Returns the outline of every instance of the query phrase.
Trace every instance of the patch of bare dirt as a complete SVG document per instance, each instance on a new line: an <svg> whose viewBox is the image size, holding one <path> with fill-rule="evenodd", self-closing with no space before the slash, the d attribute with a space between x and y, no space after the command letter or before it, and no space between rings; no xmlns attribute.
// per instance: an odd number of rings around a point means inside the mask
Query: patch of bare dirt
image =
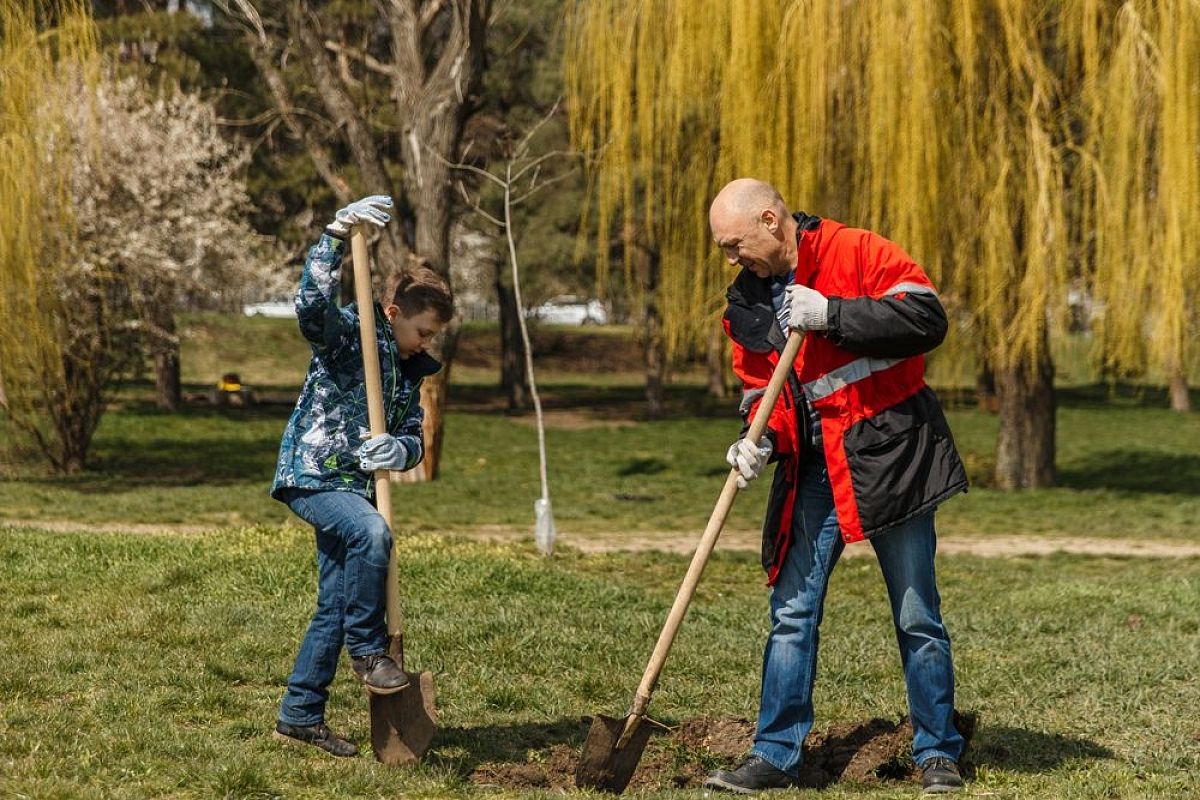
<svg viewBox="0 0 1200 800"><path fill-rule="evenodd" d="M988 557L1041 556L1059 553L1099 556L1160 558L1200 558L1200 545L1163 540L1133 540L1078 537L1058 537L1028 534L996 536L990 535L966 536L939 535L937 546L940 554L968 554ZM603 531L575 533L559 529L559 543L587 553L659 551L683 554L693 554L701 533L683 533L676 531ZM485 525L458 533L479 539L512 542L532 538L529 528L494 525ZM717 550L758 552L761 546L760 531L731 529L722 532ZM843 558L873 555L873 549L865 543L857 543L845 548Z"/></svg>
<svg viewBox="0 0 1200 800"><path fill-rule="evenodd" d="M1051 537L1030 534L1001 536L938 536L938 551L943 554L967 554L987 557L1042 556L1058 553L1098 556L1155 558L1200 558L1200 545L1162 540L1134 540L1075 537ZM560 530L558 542L562 545L587 553L628 552L667 552L681 554L693 554L699 539L699 533L681 533L677 531L607 531L574 533ZM0 528L33 529L56 532L121 533L177 535L200 535L237 523L232 521L206 524L154 523L90 523L61 520L0 519ZM480 540L510 543L530 540L533 534L528 528L505 525L481 525L476 527L456 530L450 533ZM728 530L723 532L717 546L719 550L758 552L760 548L760 532L753 530ZM843 558L873 555L873 549L862 542L844 549ZM620 499L641 499L631 496Z"/></svg>
<svg viewBox="0 0 1200 800"><path fill-rule="evenodd" d="M835 725L813 733L806 744L801 785L818 789L842 781L871 784L887 781L915 781L916 771L911 760L912 729L909 721L876 718L862 722ZM690 719L649 741L628 787L634 789L699 788L712 769L733 767L747 753L753 741L754 723L741 717L704 718ZM564 791L573 789L578 752L567 744L558 744L532 754L525 763L490 762L479 765L470 776L475 784L515 789L537 788ZM975 728L975 714L956 715L956 723L969 744Z"/></svg>

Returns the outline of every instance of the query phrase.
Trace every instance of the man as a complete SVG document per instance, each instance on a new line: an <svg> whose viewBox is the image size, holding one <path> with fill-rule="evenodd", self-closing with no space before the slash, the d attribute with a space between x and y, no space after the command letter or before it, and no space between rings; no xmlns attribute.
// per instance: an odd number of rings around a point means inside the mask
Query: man
<svg viewBox="0 0 1200 800"><path fill-rule="evenodd" d="M957 766L964 742L954 725L954 681L949 639L941 618L934 568L934 508L968 484L938 400L924 382L924 353L939 345L947 330L947 319L928 276L899 246L875 234L802 213L790 214L777 190L762 181L741 178L724 187L710 206L710 230L729 263L743 268L728 290L724 327L733 341L733 368L744 383L743 415L753 417L790 327L805 336L797 360L759 447L740 438L726 456L739 473L740 486L757 477L768 461L776 461L763 538L763 562L771 587L771 631L765 648L760 708L755 741L749 756L736 770L712 772L705 787L747 793L795 785L804 741L813 724L812 692L824 598L831 573L846 543L869 539L878 559L890 599L914 732L913 754L926 792L952 792L963 786Z"/></svg>

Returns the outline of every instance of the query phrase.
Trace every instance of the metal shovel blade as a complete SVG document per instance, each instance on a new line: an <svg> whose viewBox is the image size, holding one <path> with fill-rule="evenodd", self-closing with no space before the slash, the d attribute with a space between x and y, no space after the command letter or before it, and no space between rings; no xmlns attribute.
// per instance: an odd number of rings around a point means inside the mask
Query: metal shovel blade
<svg viewBox="0 0 1200 800"><path fill-rule="evenodd" d="M372 747L377 760L385 764L395 766L415 763L428 751L436 730L436 711L434 705L435 695L432 672L413 673L405 671L411 684L403 690L391 695L369 694Z"/></svg>
<svg viewBox="0 0 1200 800"><path fill-rule="evenodd" d="M622 745L620 741L631 716L616 719L598 714L593 720L583 747L576 772L575 780L577 788L591 788L619 794L626 788L638 764L650 736L656 728L663 729L662 725L643 716L636 719L631 734Z"/></svg>

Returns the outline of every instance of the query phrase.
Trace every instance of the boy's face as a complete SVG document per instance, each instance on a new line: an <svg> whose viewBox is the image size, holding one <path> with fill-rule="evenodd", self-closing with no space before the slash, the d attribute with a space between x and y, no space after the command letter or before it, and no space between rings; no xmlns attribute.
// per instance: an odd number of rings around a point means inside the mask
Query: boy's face
<svg viewBox="0 0 1200 800"><path fill-rule="evenodd" d="M392 327L397 342L400 358L407 358L418 352L424 352L432 340L445 326L433 309L427 309L407 318L398 306L393 304L386 307L384 311Z"/></svg>

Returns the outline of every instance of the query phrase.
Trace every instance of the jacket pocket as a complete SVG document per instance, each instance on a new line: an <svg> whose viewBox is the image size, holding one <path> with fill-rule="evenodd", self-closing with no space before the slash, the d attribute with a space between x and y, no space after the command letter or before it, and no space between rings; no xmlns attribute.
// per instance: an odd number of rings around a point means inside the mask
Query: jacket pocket
<svg viewBox="0 0 1200 800"><path fill-rule="evenodd" d="M965 474L943 414L932 391L925 388L912 397L851 428L845 435L845 451L863 530L868 536L925 510L965 486Z"/></svg>

